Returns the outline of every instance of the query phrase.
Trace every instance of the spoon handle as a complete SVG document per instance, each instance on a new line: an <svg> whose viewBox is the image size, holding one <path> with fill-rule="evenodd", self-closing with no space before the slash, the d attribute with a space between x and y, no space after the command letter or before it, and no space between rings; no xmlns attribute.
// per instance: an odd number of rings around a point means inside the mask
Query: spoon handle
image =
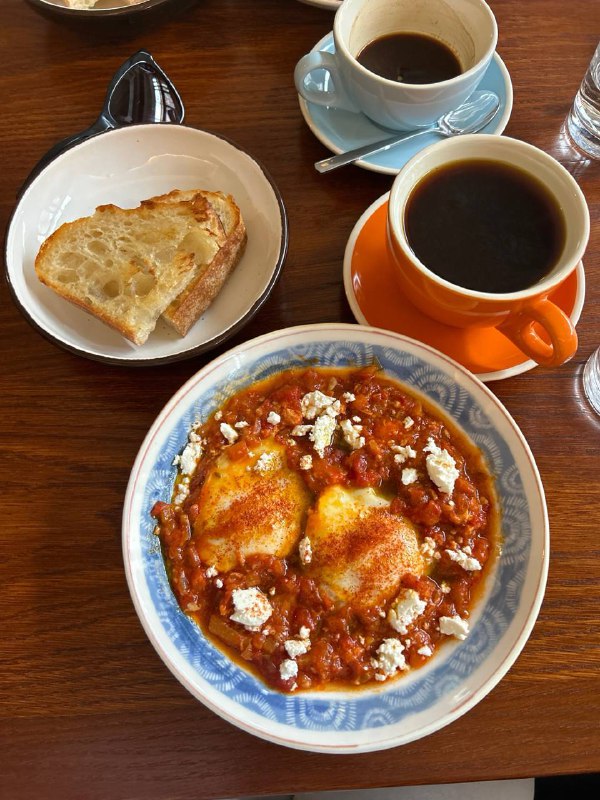
<svg viewBox="0 0 600 800"><path fill-rule="evenodd" d="M414 131L399 133L391 137L359 147L343 153L338 154L316 162L314 165L316 170L321 173L328 172L342 166L353 162L363 157L385 151L403 142L425 133L429 133L434 129L431 125L430 127Z"/></svg>

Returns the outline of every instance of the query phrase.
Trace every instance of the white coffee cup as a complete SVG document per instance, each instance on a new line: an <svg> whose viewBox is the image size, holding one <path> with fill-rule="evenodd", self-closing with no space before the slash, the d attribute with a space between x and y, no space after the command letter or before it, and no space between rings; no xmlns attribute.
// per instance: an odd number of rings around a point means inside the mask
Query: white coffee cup
<svg viewBox="0 0 600 800"><path fill-rule="evenodd" d="M494 15L485 0L344 0L335 15L333 30L335 53L319 51L306 54L297 64L294 77L297 90L307 101L321 105L357 112L361 111L378 124L392 129L409 130L426 126L465 102L484 76L496 48L498 32ZM407 84L384 78L365 68L357 59L362 50L377 38L398 32L426 34L446 44L456 55L462 67L462 73L448 80L427 84ZM329 72L334 86L321 91L306 80L310 73L321 68Z"/></svg>

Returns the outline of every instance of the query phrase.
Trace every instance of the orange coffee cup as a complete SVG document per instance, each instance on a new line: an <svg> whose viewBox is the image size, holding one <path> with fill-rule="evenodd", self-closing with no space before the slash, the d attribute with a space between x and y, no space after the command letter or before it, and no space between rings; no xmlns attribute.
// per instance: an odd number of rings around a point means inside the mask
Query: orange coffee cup
<svg viewBox="0 0 600 800"><path fill-rule="evenodd" d="M455 327L495 326L528 357L545 366L558 366L572 357L577 350L577 335L570 318L547 297L576 268L582 257L589 237L589 211L583 194L574 179L555 159L534 146L504 136L475 134L442 141L423 150L411 159L396 176L390 194L387 225L388 244L397 280L408 299L427 316ZM418 258L409 244L405 221L407 204L414 189L420 181L432 172L455 162L467 162L472 160L499 163L516 168L541 184L556 203L564 222L564 243L551 269L534 284L520 290L500 293L475 290L452 283L437 274ZM546 333L545 337L539 335L540 328Z"/></svg>

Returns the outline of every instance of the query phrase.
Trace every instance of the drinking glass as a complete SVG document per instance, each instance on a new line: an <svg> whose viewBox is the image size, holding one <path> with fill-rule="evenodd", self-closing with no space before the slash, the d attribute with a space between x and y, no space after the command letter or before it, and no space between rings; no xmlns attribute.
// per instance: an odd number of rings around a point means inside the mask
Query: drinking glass
<svg viewBox="0 0 600 800"><path fill-rule="evenodd" d="M567 119L567 126L570 136L578 147L593 158L600 158L600 43L599 43L580 86Z"/></svg>
<svg viewBox="0 0 600 800"><path fill-rule="evenodd" d="M584 367L582 380L584 392L590 404L597 414L600 415L600 346L590 356Z"/></svg>

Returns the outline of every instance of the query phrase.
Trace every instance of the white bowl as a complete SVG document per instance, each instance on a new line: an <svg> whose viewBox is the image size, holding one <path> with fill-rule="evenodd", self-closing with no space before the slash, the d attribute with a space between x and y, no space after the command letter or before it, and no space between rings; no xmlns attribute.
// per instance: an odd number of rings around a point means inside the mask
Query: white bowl
<svg viewBox="0 0 600 800"><path fill-rule="evenodd" d="M325 324L285 329L254 339L220 356L197 373L170 399L145 438L131 473L123 515L123 551L127 578L135 607L150 640L171 671L193 695L226 720L259 737L294 748L339 754L372 751L401 745L427 735L452 722L479 702L498 682L517 658L534 625L545 589L549 547L548 520L543 489L534 459L518 427L494 395L467 370L433 349L398 334L356 325ZM279 694L232 661L205 638L199 627L181 612L170 588L149 511L156 500L170 500L176 469L171 462L186 444L189 427L198 418L205 420L230 393L281 370L315 363L324 366L359 366L376 361L394 378L433 401L465 431L485 455L496 478L502 516L503 552L486 582L484 594L470 615L471 632L465 641L445 645L427 665L385 686L351 691Z"/></svg>
<svg viewBox="0 0 600 800"><path fill-rule="evenodd" d="M176 124L144 124L110 130L69 149L49 164L22 194L9 224L5 259L8 279L14 298L28 320L47 337L64 348L95 360L132 365L148 365L188 358L213 347L230 337L253 317L273 289L288 251L287 217L281 196L267 172L247 153L220 135ZM233 196L240 208L247 227L248 241L244 255L213 303L183 339L161 321L144 346L137 347L95 318L61 298L38 280L33 264L41 243L62 224L92 213L100 204L111 203L125 207L137 206L141 200L176 189L220 190Z"/></svg>

